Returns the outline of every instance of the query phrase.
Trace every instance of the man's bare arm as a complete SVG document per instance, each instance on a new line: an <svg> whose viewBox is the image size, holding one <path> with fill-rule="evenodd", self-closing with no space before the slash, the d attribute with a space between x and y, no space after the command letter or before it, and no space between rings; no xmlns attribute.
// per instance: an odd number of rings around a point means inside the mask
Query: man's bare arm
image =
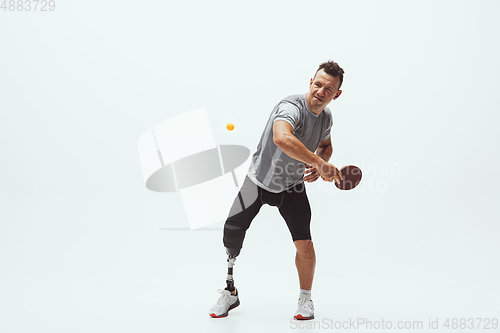
<svg viewBox="0 0 500 333"><path fill-rule="evenodd" d="M273 126L273 142L287 155L295 159L312 166L318 170L321 176L322 176L328 181L334 180L338 182L340 181L339 171L336 167L326 161L321 157L308 150L293 134L293 127L285 121L281 120L277 120ZM331 156L331 148L324 147L323 156L329 159Z"/></svg>
<svg viewBox="0 0 500 333"><path fill-rule="evenodd" d="M320 142L320 143L316 151L316 155L317 155L327 162L330 160L333 150L331 143L331 139L330 136L327 140Z"/></svg>
<svg viewBox="0 0 500 333"><path fill-rule="evenodd" d="M284 153L293 158L302 162L313 166L319 168L325 161L320 157L309 150L292 134L293 130L292 126L285 121L281 120L277 120L273 126L273 141Z"/></svg>

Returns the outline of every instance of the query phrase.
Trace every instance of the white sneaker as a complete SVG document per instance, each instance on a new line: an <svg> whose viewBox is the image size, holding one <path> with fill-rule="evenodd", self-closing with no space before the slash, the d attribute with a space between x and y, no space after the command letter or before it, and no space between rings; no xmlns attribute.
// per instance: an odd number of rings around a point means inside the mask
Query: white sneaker
<svg viewBox="0 0 500 333"><path fill-rule="evenodd" d="M237 289L236 291L236 295L232 295L230 291L224 289L224 290L219 289L218 292L222 293L219 299L215 305L210 309L209 314L211 317L216 318L226 317L229 311L235 308L240 305Z"/></svg>
<svg viewBox="0 0 500 333"><path fill-rule="evenodd" d="M294 318L298 320L307 320L314 319L314 308L313 301L309 298L299 298L298 303L298 308L295 314Z"/></svg>

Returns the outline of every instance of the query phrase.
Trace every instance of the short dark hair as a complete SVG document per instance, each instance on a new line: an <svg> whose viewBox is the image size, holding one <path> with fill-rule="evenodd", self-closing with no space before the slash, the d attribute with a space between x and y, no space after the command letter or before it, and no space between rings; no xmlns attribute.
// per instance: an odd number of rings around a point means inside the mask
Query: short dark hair
<svg viewBox="0 0 500 333"><path fill-rule="evenodd" d="M318 71L322 69L324 70L324 72L330 75L335 77L339 77L339 85L338 89L340 89L341 85L342 85L343 79L344 70L335 62L331 60L328 60L320 65L314 76L315 77Z"/></svg>

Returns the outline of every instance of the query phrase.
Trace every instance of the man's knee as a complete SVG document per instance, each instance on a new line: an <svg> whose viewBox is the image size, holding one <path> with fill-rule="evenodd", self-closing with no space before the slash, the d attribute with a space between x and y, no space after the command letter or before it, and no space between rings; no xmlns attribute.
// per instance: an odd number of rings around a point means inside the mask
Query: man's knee
<svg viewBox="0 0 500 333"><path fill-rule="evenodd" d="M293 243L295 244L297 251L297 253L302 256L309 258L314 257L315 254L312 240L308 239L306 240L298 240Z"/></svg>
<svg viewBox="0 0 500 333"><path fill-rule="evenodd" d="M237 225L235 225L226 221L223 231L223 243L226 248L241 249L243 241L245 237L246 230Z"/></svg>

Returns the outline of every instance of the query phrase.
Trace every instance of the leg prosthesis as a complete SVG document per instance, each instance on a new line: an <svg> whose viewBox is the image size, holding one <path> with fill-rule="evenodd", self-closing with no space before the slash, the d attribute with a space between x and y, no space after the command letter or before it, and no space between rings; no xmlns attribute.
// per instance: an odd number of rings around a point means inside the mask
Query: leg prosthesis
<svg viewBox="0 0 500 333"><path fill-rule="evenodd" d="M234 285L233 272L233 266L235 262L237 256L240 252L240 249L225 248L228 255L228 260L227 258L228 266L228 272L226 282L227 286L226 289L232 293L235 289Z"/></svg>

